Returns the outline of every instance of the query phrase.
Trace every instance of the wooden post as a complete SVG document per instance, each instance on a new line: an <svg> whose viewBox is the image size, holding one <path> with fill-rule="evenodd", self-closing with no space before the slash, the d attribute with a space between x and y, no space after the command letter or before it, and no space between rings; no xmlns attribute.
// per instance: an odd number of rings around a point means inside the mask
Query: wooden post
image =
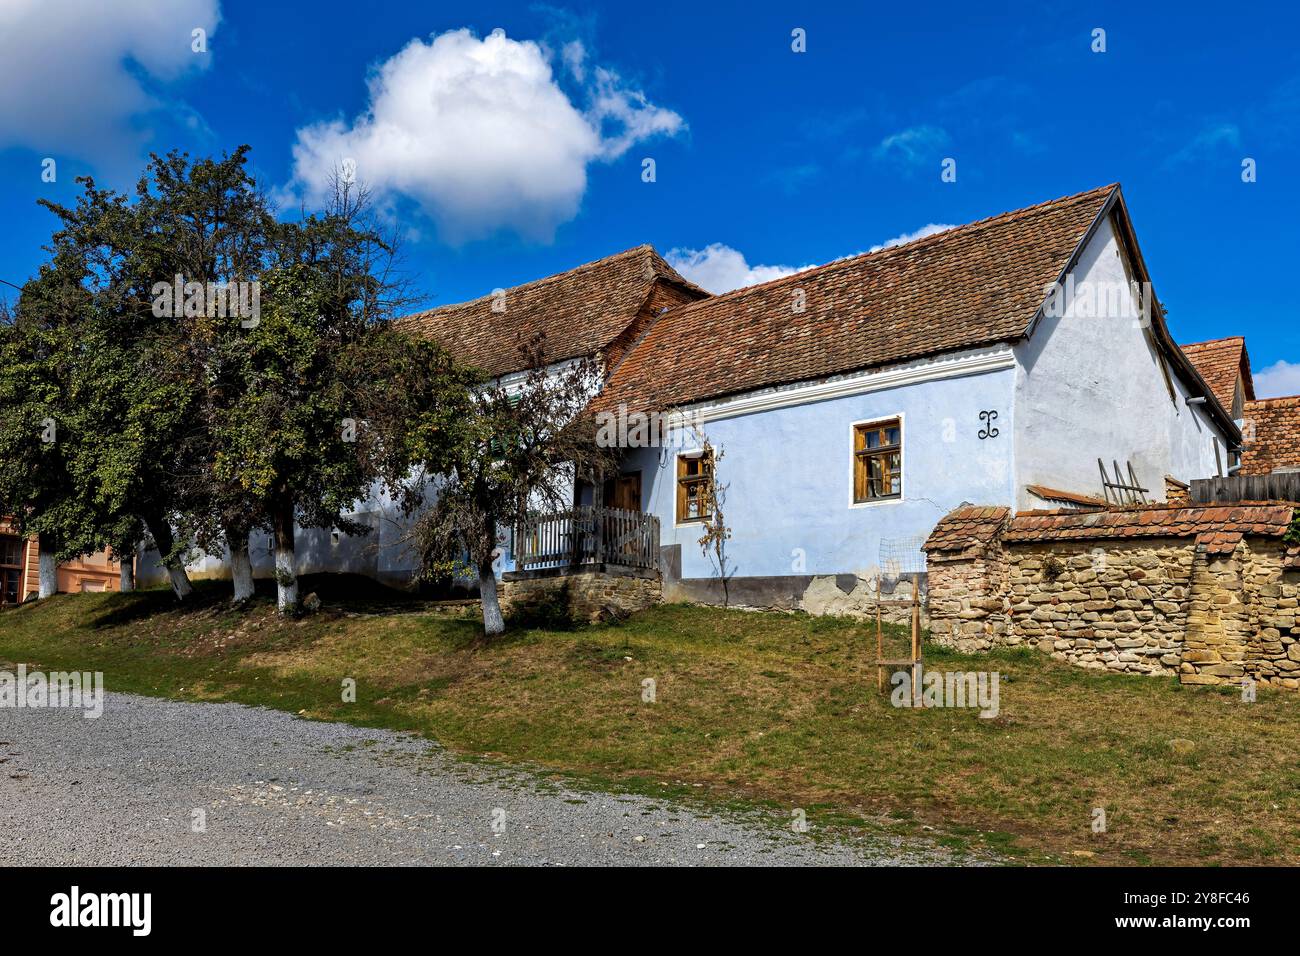
<svg viewBox="0 0 1300 956"><path fill-rule="evenodd" d="M877 674L878 692L883 692L884 684L884 667L879 663L883 658L883 641L881 617L881 606L879 600L879 590L876 607L877 669Z"/></svg>
<svg viewBox="0 0 1300 956"><path fill-rule="evenodd" d="M913 584L914 588L913 605L911 611L911 645L913 702L915 706L921 706L921 692L920 688L921 678L919 662L920 658L919 598L919 582L914 580Z"/></svg>

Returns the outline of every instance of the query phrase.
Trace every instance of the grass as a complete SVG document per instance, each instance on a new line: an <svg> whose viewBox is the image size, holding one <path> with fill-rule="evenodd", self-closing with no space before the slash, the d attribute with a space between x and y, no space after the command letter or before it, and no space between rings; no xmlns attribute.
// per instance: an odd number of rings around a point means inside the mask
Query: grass
<svg viewBox="0 0 1300 956"><path fill-rule="evenodd" d="M1000 714L988 721L972 710L895 708L876 690L873 635L858 621L668 605L618 624L553 631L519 628L492 644L483 642L475 607L449 607L379 593L326 592L323 612L294 621L280 620L266 595L244 612L230 609L218 585L200 585L197 606L176 610L167 592L67 595L0 613L0 661L47 669L102 670L111 689L184 700L224 700L275 707L309 717L417 732L472 758L524 762L592 786L736 808L766 808L788 819L793 808L804 808L817 833L853 828L924 834L958 850L989 848L1031 862L1146 864L1297 864L1300 852L1300 694L1262 690L1253 705L1229 689L1180 687L1174 679L1085 673L1030 650L966 656L926 646L931 670L996 670L1001 674ZM343 679L356 680L357 702L342 703ZM1090 830L1095 807L1105 808L1107 832ZM1194 741L1192 753L1176 753L1168 744L1174 737ZM656 703L642 702L644 679L655 680Z"/></svg>

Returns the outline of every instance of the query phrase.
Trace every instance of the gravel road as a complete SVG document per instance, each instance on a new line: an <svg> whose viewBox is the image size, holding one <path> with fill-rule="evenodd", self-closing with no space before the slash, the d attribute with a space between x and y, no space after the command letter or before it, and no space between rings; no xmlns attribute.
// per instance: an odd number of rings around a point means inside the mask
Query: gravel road
<svg viewBox="0 0 1300 956"><path fill-rule="evenodd" d="M802 865L943 864L954 860L939 846L880 838L870 842L815 841L786 827L722 815L711 816L653 799L563 789L527 771L460 761L423 739L403 734L304 720L281 712L232 704L183 703L109 693L100 719L84 719L79 711L0 709L0 865L277 865ZM201 811L207 828L195 833L196 811Z"/></svg>

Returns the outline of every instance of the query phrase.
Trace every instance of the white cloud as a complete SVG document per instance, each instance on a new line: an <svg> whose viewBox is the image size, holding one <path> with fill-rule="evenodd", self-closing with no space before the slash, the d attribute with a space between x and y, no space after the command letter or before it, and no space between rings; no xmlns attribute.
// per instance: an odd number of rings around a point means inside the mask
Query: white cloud
<svg viewBox="0 0 1300 956"><path fill-rule="evenodd" d="M810 265L795 267L780 265L749 265L742 252L721 243L713 243L701 250L681 248L670 250L666 255L667 261L684 277L712 293L721 294L735 289L781 278L812 267Z"/></svg>
<svg viewBox="0 0 1300 956"><path fill-rule="evenodd" d="M560 54L561 59L572 77L579 82L585 81L586 75L586 49L581 40L572 40L562 46Z"/></svg>
<svg viewBox="0 0 1300 956"><path fill-rule="evenodd" d="M1283 397L1300 395L1300 363L1292 363L1285 360L1279 360L1273 364L1259 371L1253 373L1253 380L1257 397L1262 398Z"/></svg>
<svg viewBox="0 0 1300 956"><path fill-rule="evenodd" d="M457 243L507 228L531 239L548 240L558 225L575 217L587 185L588 165L617 158L637 143L656 135L673 135L686 127L680 115L649 103L643 93L627 87L614 71L588 68L582 45L566 47L561 57L571 76L593 78L583 92L588 102L580 109L557 84L546 49L536 42L511 40L500 29L481 39L465 28L440 34L427 42L416 39L371 72L368 109L349 123L340 118L299 129L293 150L295 174L289 188L312 203L322 198L330 173L346 159L355 160L358 179L381 197L405 196L414 200L437 223L444 238Z"/></svg>
<svg viewBox="0 0 1300 956"><path fill-rule="evenodd" d="M172 0L162 5L153 0L4 0L0 5L0 149L18 146L53 156L69 155L109 164L135 157L149 136L146 126L134 121L165 106L156 86L209 66L213 54L192 51L191 31L202 28L210 39L220 19L219 0Z"/></svg>
<svg viewBox="0 0 1300 956"><path fill-rule="evenodd" d="M954 224L930 223L912 232L899 235L877 245L870 247L869 252L874 252L904 244L955 228Z"/></svg>
<svg viewBox="0 0 1300 956"><path fill-rule="evenodd" d="M949 144L951 138L943 128L928 125L923 125L908 128L884 137L875 149L873 154L879 159L886 159L895 156L900 157L909 164L916 165L939 159L938 152Z"/></svg>

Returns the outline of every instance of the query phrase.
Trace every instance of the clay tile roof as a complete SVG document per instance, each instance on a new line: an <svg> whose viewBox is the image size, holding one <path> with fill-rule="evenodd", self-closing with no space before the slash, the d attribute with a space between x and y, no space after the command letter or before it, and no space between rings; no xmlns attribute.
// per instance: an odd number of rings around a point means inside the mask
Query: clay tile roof
<svg viewBox="0 0 1300 956"><path fill-rule="evenodd" d="M963 506L948 514L938 522L921 549L926 552L958 552L987 544L998 536L1009 515L1009 508L1003 507Z"/></svg>
<svg viewBox="0 0 1300 956"><path fill-rule="evenodd" d="M1242 379L1245 399L1252 400L1255 396L1244 336L1234 336L1205 342L1181 345L1180 348L1203 378L1224 409L1230 412L1233 408L1235 392L1238 376Z"/></svg>
<svg viewBox="0 0 1300 956"><path fill-rule="evenodd" d="M1052 512L1034 511L1017 513L1008 524L1003 538L1009 541L1030 541L1050 539L1079 540L1126 537L1193 537L1213 553L1231 552L1245 533L1280 538L1287 532L1296 511L1294 504L1269 502L1218 507L1163 505L1085 512L1066 510Z"/></svg>
<svg viewBox="0 0 1300 956"><path fill-rule="evenodd" d="M595 407L661 408L881 366L923 356L1020 339L1044 302L1045 288L1057 279L1118 186L1112 185L1000 215L904 244L838 261L790 276L684 305L663 315L613 374Z"/></svg>
<svg viewBox="0 0 1300 956"><path fill-rule="evenodd" d="M546 358L549 363L593 354L603 349L633 323L656 282L669 282L686 291L691 299L709 294L682 278L650 245L643 245L552 276L506 289L503 300L490 295L471 301L443 306L396 320L397 328L436 339L460 360L495 377L523 369L519 345L540 331L546 332ZM493 311L494 301L504 301L504 311Z"/></svg>
<svg viewBox="0 0 1300 956"><path fill-rule="evenodd" d="M1241 474L1251 475L1267 474L1278 468L1300 468L1300 396L1247 401L1243 413L1246 425L1243 429L1243 449Z"/></svg>

